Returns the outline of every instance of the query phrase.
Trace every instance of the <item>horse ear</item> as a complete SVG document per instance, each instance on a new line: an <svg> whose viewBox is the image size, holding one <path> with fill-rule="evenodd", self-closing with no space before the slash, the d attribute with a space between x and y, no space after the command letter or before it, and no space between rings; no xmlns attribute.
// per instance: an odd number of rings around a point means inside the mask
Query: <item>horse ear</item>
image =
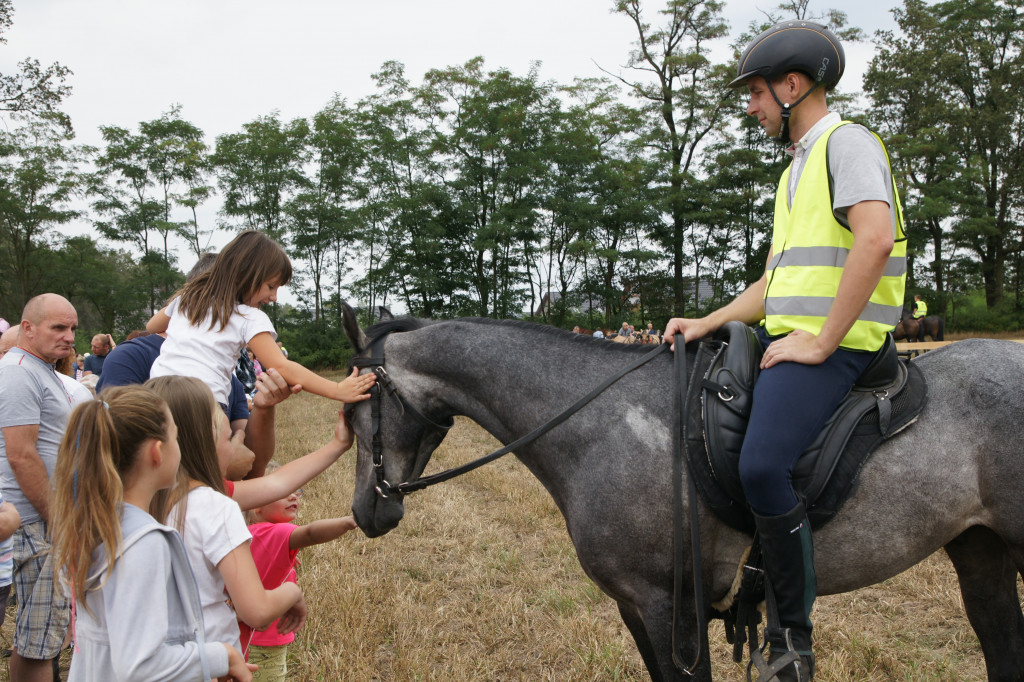
<svg viewBox="0 0 1024 682"><path fill-rule="evenodd" d="M383 306L378 306L378 317L380 322L393 320L395 319L393 315L387 307Z"/></svg>
<svg viewBox="0 0 1024 682"><path fill-rule="evenodd" d="M353 347L357 353L366 349L368 345L368 340L359 325L355 312L347 303L343 301L343 326L348 337Z"/></svg>

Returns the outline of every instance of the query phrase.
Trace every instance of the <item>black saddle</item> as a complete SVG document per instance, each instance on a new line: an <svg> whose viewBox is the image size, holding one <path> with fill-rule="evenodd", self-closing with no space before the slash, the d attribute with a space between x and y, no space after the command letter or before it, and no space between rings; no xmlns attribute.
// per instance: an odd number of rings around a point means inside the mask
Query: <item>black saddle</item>
<svg viewBox="0 0 1024 682"><path fill-rule="evenodd" d="M738 462L751 406L753 388L758 375L762 348L752 329L741 322L729 322L711 339L701 341L695 358L687 395L687 458L699 492L718 517L732 527L753 535L754 521L743 492L738 473ZM915 364L900 360L891 333L885 343L796 466L793 476L795 490L805 499L811 526L818 529L832 518L852 492L859 471L878 444L910 425L925 406L928 394L925 379Z"/></svg>

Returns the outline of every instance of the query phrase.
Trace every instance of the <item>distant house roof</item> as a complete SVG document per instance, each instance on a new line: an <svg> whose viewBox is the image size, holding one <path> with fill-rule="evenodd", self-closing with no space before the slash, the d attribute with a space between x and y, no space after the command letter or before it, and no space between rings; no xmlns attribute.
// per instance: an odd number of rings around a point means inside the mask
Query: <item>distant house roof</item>
<svg viewBox="0 0 1024 682"><path fill-rule="evenodd" d="M714 287L711 281L702 278L697 281L696 288L696 304L699 306L713 299L715 295ZM684 294L689 298L693 298L695 286L693 279L688 279L684 284Z"/></svg>
<svg viewBox="0 0 1024 682"><path fill-rule="evenodd" d="M551 306L562 300L562 293L553 291L544 294L536 309L533 313L534 317L539 317L543 315L546 310L549 310ZM575 309L583 313L603 311L604 307L604 302L597 298L592 297L582 301Z"/></svg>

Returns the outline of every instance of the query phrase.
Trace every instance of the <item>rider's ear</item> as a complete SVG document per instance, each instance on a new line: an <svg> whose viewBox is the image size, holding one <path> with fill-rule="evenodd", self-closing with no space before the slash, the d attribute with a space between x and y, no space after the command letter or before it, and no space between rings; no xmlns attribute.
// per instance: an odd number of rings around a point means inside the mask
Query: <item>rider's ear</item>
<svg viewBox="0 0 1024 682"><path fill-rule="evenodd" d="M342 302L343 310L343 326L349 339L357 353L366 349L368 345L368 339L362 331L356 318L356 313L346 302Z"/></svg>

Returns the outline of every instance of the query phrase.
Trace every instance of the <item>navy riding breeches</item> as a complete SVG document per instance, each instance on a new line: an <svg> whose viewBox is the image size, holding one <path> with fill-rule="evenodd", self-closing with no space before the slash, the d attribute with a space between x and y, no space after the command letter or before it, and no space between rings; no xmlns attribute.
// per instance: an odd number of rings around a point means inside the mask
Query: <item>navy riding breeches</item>
<svg viewBox="0 0 1024 682"><path fill-rule="evenodd" d="M812 443L826 422L874 357L874 353L838 349L821 365L809 365L792 362L783 362L761 371L754 388L750 418L739 461L739 473L746 497L753 511L762 516L778 516L790 511L798 501L792 485L792 472L799 457ZM777 337L769 337L762 327L756 333L764 349Z"/></svg>

